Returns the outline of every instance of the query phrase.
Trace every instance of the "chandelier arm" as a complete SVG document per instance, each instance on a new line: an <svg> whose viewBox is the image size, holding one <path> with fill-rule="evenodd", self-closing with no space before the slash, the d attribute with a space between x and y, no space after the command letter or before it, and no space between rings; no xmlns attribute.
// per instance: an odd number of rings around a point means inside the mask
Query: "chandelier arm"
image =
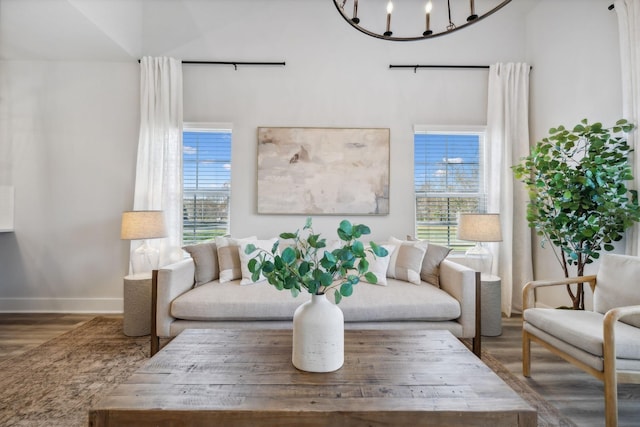
<svg viewBox="0 0 640 427"><path fill-rule="evenodd" d="M512 1L510 0L505 0L503 1L492 9L474 19L457 26L450 21L450 25L455 27L438 32L433 32L427 35L423 34L418 36L410 37L384 36L386 35L375 33L359 25L359 18L358 23L354 22L346 13L338 0L333 0L334 5L344 20L357 30L369 36L383 40L394 41L414 41L428 39L452 33L452 32L460 30L472 24L476 23L498 11ZM340 3L344 4L347 2L341 2Z"/></svg>

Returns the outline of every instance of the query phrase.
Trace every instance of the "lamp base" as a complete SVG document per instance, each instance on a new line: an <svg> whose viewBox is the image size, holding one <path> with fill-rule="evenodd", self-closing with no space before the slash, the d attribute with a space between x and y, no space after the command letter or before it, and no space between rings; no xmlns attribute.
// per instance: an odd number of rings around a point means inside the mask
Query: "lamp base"
<svg viewBox="0 0 640 427"><path fill-rule="evenodd" d="M487 248L483 246L481 242L477 242L475 246L466 251L465 256L466 260L466 264L471 268L484 274L491 274L492 263L493 257Z"/></svg>
<svg viewBox="0 0 640 427"><path fill-rule="evenodd" d="M132 274L136 275L145 273L149 273L153 270L158 269L159 263L159 250L150 246L147 240L144 240L142 244L131 253Z"/></svg>

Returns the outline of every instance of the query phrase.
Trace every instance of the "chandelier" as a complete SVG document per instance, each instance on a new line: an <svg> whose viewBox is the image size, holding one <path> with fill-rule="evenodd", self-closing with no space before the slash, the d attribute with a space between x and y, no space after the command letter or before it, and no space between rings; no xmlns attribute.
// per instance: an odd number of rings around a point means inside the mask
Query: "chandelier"
<svg viewBox="0 0 640 427"><path fill-rule="evenodd" d="M384 11L381 7L382 2L373 0L364 0L360 2L363 7L359 9L359 0L333 0L334 4L341 15L350 25L363 33L376 38L394 41L409 41L427 39L447 34L459 30L477 22L499 10L512 0L486 0L493 7L479 14L476 10L475 0L468 0L468 7L463 6L467 1L459 0L455 1L455 6L452 10L451 0L425 0L420 6L410 10L407 6L411 4L416 5L417 1L400 3L397 13L403 13L407 18L403 22L415 21L415 36L394 35L392 20L394 5L391 0L386 4L386 22ZM346 9L353 10L350 17ZM405 10L400 10L401 6Z"/></svg>

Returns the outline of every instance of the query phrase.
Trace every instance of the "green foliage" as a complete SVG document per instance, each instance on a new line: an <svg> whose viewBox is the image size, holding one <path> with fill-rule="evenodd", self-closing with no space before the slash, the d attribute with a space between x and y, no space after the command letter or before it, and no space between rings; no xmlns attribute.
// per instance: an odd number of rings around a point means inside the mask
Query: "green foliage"
<svg viewBox="0 0 640 427"><path fill-rule="evenodd" d="M246 254L257 253L248 264L253 280L257 281L262 273L269 283L280 290L287 289L296 297L304 288L311 294L324 294L333 289L336 303L340 302L342 298L352 295L354 286L363 278L370 283L376 283L377 279L376 275L368 270L369 266L366 256L368 252L376 256L383 257L388 255L388 251L372 241L367 248L358 238L371 233L370 228L365 225L353 224L344 219L340 224L337 233L342 243L340 247L330 252L322 249L327 247L326 240L313 232L312 219L308 217L301 234L300 229L293 233L280 233L280 240L293 240L293 245L287 247L279 253L279 241L276 242L270 252L257 248L249 243L245 249Z"/></svg>
<svg viewBox="0 0 640 427"><path fill-rule="evenodd" d="M625 120L619 120L612 128L606 128L600 123L589 124L585 118L571 130L561 126L550 129L549 135L532 147L530 155L522 159L518 165L513 166L515 177L526 185L530 199L527 210L527 219L530 227L535 229L537 234L560 250L560 255L556 254L566 276L569 276L567 265L576 265L578 276L583 274L585 265L598 258L601 250L609 251L614 249L613 243L622 239L624 231L635 222L640 221L640 209L637 198L637 192L627 189L625 182L633 179L628 157L632 150L627 142L626 134L635 128ZM576 297L568 288L575 308L583 308L581 289Z"/></svg>

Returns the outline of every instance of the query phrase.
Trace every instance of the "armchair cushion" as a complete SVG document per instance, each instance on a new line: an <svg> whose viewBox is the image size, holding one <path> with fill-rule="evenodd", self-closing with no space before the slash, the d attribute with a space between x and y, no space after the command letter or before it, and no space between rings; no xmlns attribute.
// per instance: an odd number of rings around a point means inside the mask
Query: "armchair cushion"
<svg viewBox="0 0 640 427"><path fill-rule="evenodd" d="M536 308L524 310L524 320L539 329L556 338L573 346L584 350L596 356L603 357L603 314L591 311ZM617 358L626 359L640 359L640 329L618 321L616 325L616 348Z"/></svg>
<svg viewBox="0 0 640 427"><path fill-rule="evenodd" d="M640 305L640 284L637 279L640 278L640 258L632 256L604 254L597 275L596 287L594 294L594 311L604 314L610 309L623 306ZM621 319L621 321L640 328L640 315L633 315Z"/></svg>

